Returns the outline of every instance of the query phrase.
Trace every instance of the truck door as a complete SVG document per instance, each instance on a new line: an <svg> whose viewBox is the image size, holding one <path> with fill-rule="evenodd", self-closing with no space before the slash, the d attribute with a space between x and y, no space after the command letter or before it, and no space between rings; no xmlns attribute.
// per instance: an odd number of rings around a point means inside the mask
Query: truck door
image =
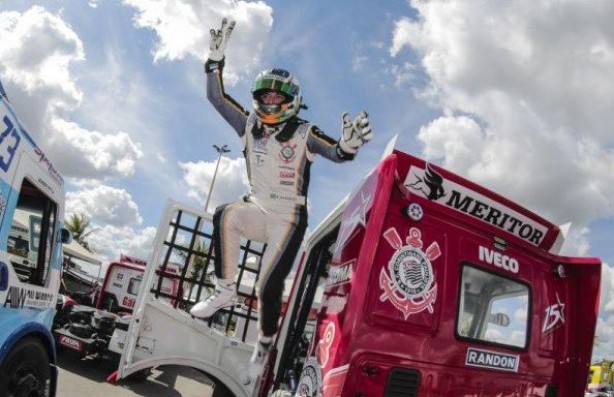
<svg viewBox="0 0 614 397"><path fill-rule="evenodd" d="M2 231L1 240L3 245L7 247L8 257L13 269L21 281L34 286L43 287L56 291L59 284L61 260L61 246L59 239L61 219L63 215L58 204L63 193L61 181L58 176L44 167L51 167L42 153L39 161L35 161L27 152L20 152L18 157L11 159L11 166L15 167L13 179L13 184L18 189L9 189L7 209L2 220ZM43 306L56 304L53 297Z"/></svg>
<svg viewBox="0 0 614 397"><path fill-rule="evenodd" d="M598 315L600 290L601 262L596 258L579 258L553 257L550 262L550 269L543 269L542 283L536 283L535 289L536 293L536 308L534 314L540 320L533 329L534 335L540 358L550 359L555 363L551 383L557 387L561 397L582 395L586 387Z"/></svg>
<svg viewBox="0 0 614 397"><path fill-rule="evenodd" d="M469 390L482 393L486 396L494 396L500 393L515 393L520 396L550 396L569 397L583 394L588 369L596 316L600 271L599 260L592 258L569 258L553 255L533 247L522 247L482 233L474 234L465 232L459 242L457 294L456 313L447 315L443 309L443 317L455 317L454 331L455 340L450 340L445 358L436 352L430 355L432 361L450 364L456 362L454 373L465 376L464 380L444 370L422 372L432 376L433 382L427 389L452 394ZM579 326L584 320L588 326ZM490 381L494 375L498 382ZM445 332L445 323L440 328Z"/></svg>
<svg viewBox="0 0 614 397"><path fill-rule="evenodd" d="M152 254L148 260L130 324L127 330L116 328L109 348L122 354L117 372L109 380L117 380L144 369L162 365L185 365L200 370L210 377L218 390L225 390L239 397L246 397L251 395L256 385L249 379L247 369L254 346L257 326L257 302L255 287L260 270L260 262L265 245L245 240L241 241L241 251L237 283L240 302L236 307L219 311L207 321L192 317L189 313L190 307L214 292L213 261L215 253L213 249L211 214L172 201L167 204L158 227ZM179 264L179 271L175 273L165 270L173 264ZM167 289L168 283L178 284L177 288Z"/></svg>

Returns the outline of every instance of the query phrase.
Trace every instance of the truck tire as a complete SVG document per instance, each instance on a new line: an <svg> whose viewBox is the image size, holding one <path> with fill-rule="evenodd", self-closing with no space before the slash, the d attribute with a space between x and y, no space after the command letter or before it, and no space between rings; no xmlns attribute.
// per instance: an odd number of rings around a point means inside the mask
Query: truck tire
<svg viewBox="0 0 614 397"><path fill-rule="evenodd" d="M131 380L138 383L147 381L148 377L153 373L152 368L146 368L144 369L136 372L130 375L129 378Z"/></svg>
<svg viewBox="0 0 614 397"><path fill-rule="evenodd" d="M29 337L18 342L6 357L0 368L0 389L6 392L5 397L48 397L50 393L50 382L51 374L49 358L47 351L40 340L33 337Z"/></svg>
<svg viewBox="0 0 614 397"><path fill-rule="evenodd" d="M218 381L215 381L213 388L213 392L211 396L212 397L236 397L224 384Z"/></svg>

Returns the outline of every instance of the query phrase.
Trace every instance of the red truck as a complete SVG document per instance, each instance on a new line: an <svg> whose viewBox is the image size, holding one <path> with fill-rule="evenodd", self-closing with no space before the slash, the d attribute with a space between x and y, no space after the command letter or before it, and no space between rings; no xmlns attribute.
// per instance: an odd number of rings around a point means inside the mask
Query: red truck
<svg viewBox="0 0 614 397"><path fill-rule="evenodd" d="M147 286L141 290L128 330L116 330L111 345L122 355L118 371L109 378L114 381L146 368L164 364L188 365L209 374L215 385L214 396L317 396L330 397L385 396L582 397L586 385L597 318L601 265L598 258L563 257L557 254L563 240L560 228L508 199L452 173L395 149L359 185L309 236L286 294L287 308L264 376L256 382L245 375L254 341L247 338L249 327L256 327L253 288L242 288L245 303L204 321L190 317L188 310L213 284L203 276L212 266L213 251L198 252L191 247L211 246L211 227L207 214L171 201L160 223L153 252L144 279ZM191 286L192 293L175 296L172 304L157 298L154 282L156 268L179 256L201 255L206 264L202 277L190 278L187 265L170 278ZM238 282L246 287L257 282L260 255L266 247L245 240Z"/></svg>

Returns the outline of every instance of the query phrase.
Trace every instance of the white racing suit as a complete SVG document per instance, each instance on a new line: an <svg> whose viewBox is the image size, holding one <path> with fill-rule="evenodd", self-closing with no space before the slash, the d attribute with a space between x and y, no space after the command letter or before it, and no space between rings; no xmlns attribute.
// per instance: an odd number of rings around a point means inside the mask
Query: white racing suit
<svg viewBox="0 0 614 397"><path fill-rule="evenodd" d="M262 259L262 266L257 288L260 314L259 326L261 335L269 337L275 334L280 313L285 279L290 271L301 244L307 225L307 210L306 203L310 174L310 167L317 153L335 162L341 162L353 159L354 155L343 152L335 141L324 134L314 125L297 117L293 117L283 123L275 125L263 125L255 112L248 112L224 92L222 75L223 61L215 62L210 60L204 65L207 76L207 95L209 100L226 121L232 126L242 140L250 185L250 192L243 202L223 205L217 208L213 219L216 278L228 281L234 280L237 270L241 236L268 244Z"/></svg>

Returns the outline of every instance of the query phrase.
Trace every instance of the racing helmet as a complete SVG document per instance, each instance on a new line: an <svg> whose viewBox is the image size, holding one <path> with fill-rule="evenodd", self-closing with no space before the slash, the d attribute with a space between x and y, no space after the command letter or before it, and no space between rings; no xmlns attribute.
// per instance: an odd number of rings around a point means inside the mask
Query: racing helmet
<svg viewBox="0 0 614 397"><path fill-rule="evenodd" d="M286 70L277 68L265 70L258 74L255 80L252 91L254 110L262 122L266 124L276 124L281 123L292 117L297 115L300 111L302 99L300 87L298 80ZM272 94L278 94L272 96L278 100L269 100Z"/></svg>

